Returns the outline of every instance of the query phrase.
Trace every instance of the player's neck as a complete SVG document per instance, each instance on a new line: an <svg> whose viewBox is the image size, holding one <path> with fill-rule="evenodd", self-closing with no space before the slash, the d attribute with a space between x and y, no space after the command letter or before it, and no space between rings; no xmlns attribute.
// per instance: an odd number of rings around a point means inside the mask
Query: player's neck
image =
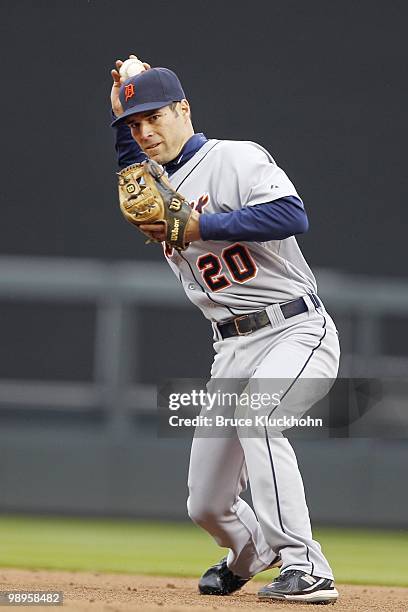
<svg viewBox="0 0 408 612"><path fill-rule="evenodd" d="M192 133L184 143L178 155L172 160L166 163L165 166L168 173L170 174L176 171L190 159L194 156L197 151L208 141L204 134L200 133L195 134L194 131Z"/></svg>

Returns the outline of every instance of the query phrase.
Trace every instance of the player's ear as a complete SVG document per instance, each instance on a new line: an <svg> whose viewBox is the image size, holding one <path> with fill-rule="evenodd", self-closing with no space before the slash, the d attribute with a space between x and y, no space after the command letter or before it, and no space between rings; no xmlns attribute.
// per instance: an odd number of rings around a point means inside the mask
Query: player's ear
<svg viewBox="0 0 408 612"><path fill-rule="evenodd" d="M185 99L184 99L180 101L180 110L183 116L188 117L190 117L190 107L189 102Z"/></svg>

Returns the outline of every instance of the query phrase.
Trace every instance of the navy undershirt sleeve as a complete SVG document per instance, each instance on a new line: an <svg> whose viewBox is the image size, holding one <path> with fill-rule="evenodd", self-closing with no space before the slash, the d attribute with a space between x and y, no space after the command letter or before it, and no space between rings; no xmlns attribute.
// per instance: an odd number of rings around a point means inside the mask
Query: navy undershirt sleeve
<svg viewBox="0 0 408 612"><path fill-rule="evenodd" d="M233 241L240 240L265 242L271 240L281 240L293 235L304 233L308 230L308 220L301 200L294 196L288 196L270 202L247 207L239 210L226 213L204 214L200 216L200 231L202 240L216 240ZM117 153L119 170L129 165L145 161L147 157L132 137L129 127L124 123L120 123L114 128L115 140L115 148ZM201 140L197 145L202 146ZM116 117L112 114L113 119Z"/></svg>
<svg viewBox="0 0 408 612"><path fill-rule="evenodd" d="M113 127L115 140L115 148L117 153L118 165L119 169L122 169L134 163L140 163L146 160L148 158L133 138L130 129L126 123L119 123L118 125ZM116 118L112 111L112 119Z"/></svg>
<svg viewBox="0 0 408 612"><path fill-rule="evenodd" d="M273 201L243 208L237 211L211 214L201 214L199 222L200 231L202 240L214 240L235 241L239 240L248 241L266 242L272 240L281 240L297 234L305 233L309 226L307 216L301 200L294 196L287 196Z"/></svg>

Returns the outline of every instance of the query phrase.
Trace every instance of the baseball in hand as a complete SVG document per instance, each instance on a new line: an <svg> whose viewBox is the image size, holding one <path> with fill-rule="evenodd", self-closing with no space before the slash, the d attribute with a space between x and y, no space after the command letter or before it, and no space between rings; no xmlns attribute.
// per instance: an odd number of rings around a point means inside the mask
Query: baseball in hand
<svg viewBox="0 0 408 612"><path fill-rule="evenodd" d="M119 70L120 77L124 81L144 71L145 69L144 65L139 59L135 58L130 58L125 60L121 66Z"/></svg>

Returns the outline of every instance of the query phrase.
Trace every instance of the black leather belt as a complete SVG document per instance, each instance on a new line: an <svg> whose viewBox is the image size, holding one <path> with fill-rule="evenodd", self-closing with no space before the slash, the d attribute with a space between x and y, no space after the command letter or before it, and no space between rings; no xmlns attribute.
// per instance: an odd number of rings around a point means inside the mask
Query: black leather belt
<svg viewBox="0 0 408 612"><path fill-rule="evenodd" d="M238 336L247 335L270 324L270 320L265 309L262 311L248 314L236 317L223 323L218 323L217 327L223 339L233 336ZM297 315L308 311L308 307L303 297L302 297L280 305L280 309L284 318L287 319ZM320 302L317 296L313 294L308 295L316 309L321 306Z"/></svg>

